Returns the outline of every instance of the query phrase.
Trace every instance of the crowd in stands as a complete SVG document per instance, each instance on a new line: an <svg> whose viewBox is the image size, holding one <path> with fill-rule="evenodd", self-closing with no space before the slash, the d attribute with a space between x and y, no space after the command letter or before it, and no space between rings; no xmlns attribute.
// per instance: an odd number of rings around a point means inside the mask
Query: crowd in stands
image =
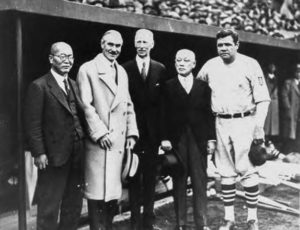
<svg viewBox="0 0 300 230"><path fill-rule="evenodd" d="M226 28L229 27L245 31L272 36L278 38L284 38L282 31L287 31L300 32L300 0L285 0L277 10L274 6L275 1L267 0L68 0L75 2L103 7L108 7L140 14L147 14L171 18L196 23L204 24Z"/></svg>

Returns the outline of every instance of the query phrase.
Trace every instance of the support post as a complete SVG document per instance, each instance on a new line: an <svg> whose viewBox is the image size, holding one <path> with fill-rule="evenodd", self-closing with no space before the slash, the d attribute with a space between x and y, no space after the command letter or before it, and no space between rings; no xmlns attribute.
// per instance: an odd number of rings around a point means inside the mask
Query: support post
<svg viewBox="0 0 300 230"><path fill-rule="evenodd" d="M17 143L19 174L19 193L18 200L19 198L18 207L18 220L19 230L26 230L27 226L26 225L26 193L25 170L25 159L23 143L23 134L22 111L23 77L23 52L22 46L23 48L22 39L22 23L21 16L18 12L15 15L16 21L15 19L16 25L15 24L16 32L16 66L17 88Z"/></svg>

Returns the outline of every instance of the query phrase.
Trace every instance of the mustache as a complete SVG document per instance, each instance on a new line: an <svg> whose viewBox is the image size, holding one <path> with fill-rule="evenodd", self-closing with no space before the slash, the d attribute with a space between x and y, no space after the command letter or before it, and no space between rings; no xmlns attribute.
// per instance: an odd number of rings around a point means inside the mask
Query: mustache
<svg viewBox="0 0 300 230"><path fill-rule="evenodd" d="M113 54L111 55L116 55L120 52L116 51L110 51L107 53Z"/></svg>

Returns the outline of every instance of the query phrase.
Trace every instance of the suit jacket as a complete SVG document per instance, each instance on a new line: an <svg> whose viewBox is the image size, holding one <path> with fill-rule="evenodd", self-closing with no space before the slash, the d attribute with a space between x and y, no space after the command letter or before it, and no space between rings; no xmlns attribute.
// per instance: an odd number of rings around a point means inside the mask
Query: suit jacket
<svg viewBox="0 0 300 230"><path fill-rule="evenodd" d="M78 73L77 80L80 92L80 96L83 106L87 123L87 127L90 138L86 139L85 180L85 195L88 199L103 200L107 201L120 198L122 190L121 178L122 162L124 154L125 142L127 137L132 136L138 137L138 131L136 123L135 113L128 89L128 81L126 71L117 62L114 66L117 78L117 85L113 75L104 54L100 53L92 60L83 64L80 68ZM108 132L112 143L111 149L107 150L102 149L96 141L105 134Z"/></svg>
<svg viewBox="0 0 300 230"><path fill-rule="evenodd" d="M140 137L139 142L136 149L143 148L143 142L152 145L155 149L159 145L160 137L160 127L158 121L160 114L161 88L167 77L166 73L166 69L164 65L152 59L150 59L149 71L147 76L146 81L143 80L139 71L136 59L133 59L123 64L123 66L126 71L128 75L129 83L129 89L131 97L133 102L136 115L138 128L140 133Z"/></svg>
<svg viewBox="0 0 300 230"><path fill-rule="evenodd" d="M163 102L162 104L164 112L162 114L162 119L164 124L163 139L172 141L171 142L175 148L180 138L187 125L191 128L193 134L200 150L204 150L208 140L216 140L214 117L211 110L210 101L211 92L207 83L200 80L194 80L192 88L188 95L177 77L168 81L167 81L163 90Z"/></svg>
<svg viewBox="0 0 300 230"><path fill-rule="evenodd" d="M51 73L50 72L31 83L28 89L25 105L25 126L29 147L34 158L42 154L46 154L50 165L57 166L63 165L69 158L73 150L74 136L74 129L73 116L67 101L67 99L62 90ZM74 93L78 105L80 105L80 101L78 97L78 89L76 83L70 78L70 86ZM80 106L78 106L78 115L82 118L80 111ZM80 138L83 138L83 133L80 133Z"/></svg>
<svg viewBox="0 0 300 230"><path fill-rule="evenodd" d="M299 118L300 100L300 91L297 84L295 79L289 79L284 82L284 85L282 89L282 95L283 117L283 137L294 139L296 138L296 134L297 122Z"/></svg>

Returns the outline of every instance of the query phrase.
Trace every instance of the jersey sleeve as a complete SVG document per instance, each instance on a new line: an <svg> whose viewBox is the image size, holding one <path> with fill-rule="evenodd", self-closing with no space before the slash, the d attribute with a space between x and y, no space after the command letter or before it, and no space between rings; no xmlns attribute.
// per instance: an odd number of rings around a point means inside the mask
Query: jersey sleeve
<svg viewBox="0 0 300 230"><path fill-rule="evenodd" d="M252 90L253 92L253 98L255 103L258 103L264 101L270 101L269 91L268 90L264 76L263 72L258 62L254 60L253 59L249 66L250 77Z"/></svg>
<svg viewBox="0 0 300 230"><path fill-rule="evenodd" d="M209 66L208 68L208 63L205 63L202 67L198 73L196 77L196 79L201 80L207 82L208 82L208 70Z"/></svg>

